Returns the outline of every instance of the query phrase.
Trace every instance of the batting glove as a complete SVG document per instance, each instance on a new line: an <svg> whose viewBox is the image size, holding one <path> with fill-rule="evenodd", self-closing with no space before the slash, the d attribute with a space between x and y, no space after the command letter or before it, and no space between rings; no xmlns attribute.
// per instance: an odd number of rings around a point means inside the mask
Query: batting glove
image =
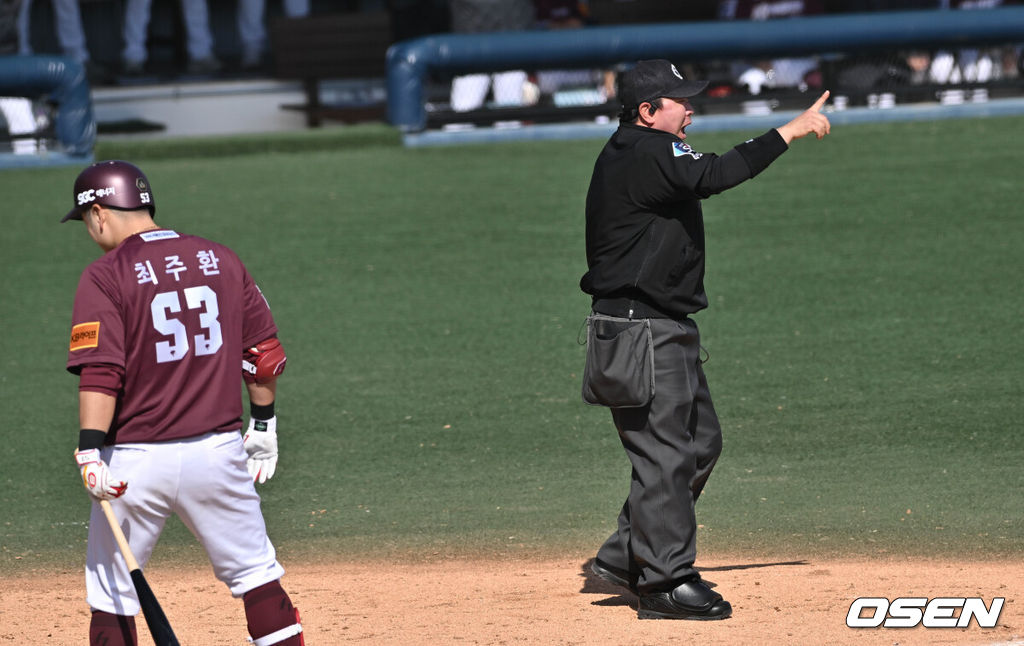
<svg viewBox="0 0 1024 646"><path fill-rule="evenodd" d="M127 482L122 480L115 480L107 465L101 458L99 449L90 449L83 451L75 451L76 461L80 469L84 486L91 495L98 499L107 500L120 497L126 492Z"/></svg>
<svg viewBox="0 0 1024 646"><path fill-rule="evenodd" d="M243 437L244 445L248 457L247 464L248 472L254 481L261 484L272 478L275 472L278 458L278 448L276 428L276 415L267 420L250 419L249 426Z"/></svg>

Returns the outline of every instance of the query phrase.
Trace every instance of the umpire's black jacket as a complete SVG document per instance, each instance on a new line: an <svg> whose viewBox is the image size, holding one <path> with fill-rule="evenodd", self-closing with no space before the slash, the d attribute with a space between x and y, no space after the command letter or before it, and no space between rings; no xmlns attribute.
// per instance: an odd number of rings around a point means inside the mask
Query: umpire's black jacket
<svg viewBox="0 0 1024 646"><path fill-rule="evenodd" d="M723 191L757 175L788 148L776 129L739 145L722 155L695 152L677 136L660 130L631 124L621 124L597 158L586 202L586 252L589 270L580 281L581 290L593 296L593 310L609 315L633 318L653 317L682 318L708 306L703 283L705 256L704 228L700 200Z"/></svg>

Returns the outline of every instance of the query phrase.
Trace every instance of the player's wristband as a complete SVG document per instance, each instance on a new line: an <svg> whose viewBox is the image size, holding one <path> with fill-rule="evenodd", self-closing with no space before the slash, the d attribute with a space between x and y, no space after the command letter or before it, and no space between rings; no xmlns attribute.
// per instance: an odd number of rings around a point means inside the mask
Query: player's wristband
<svg viewBox="0 0 1024 646"><path fill-rule="evenodd" d="M254 419L264 421L273 418L275 414L274 411L275 406L273 401L272 403L265 405L258 405L250 402L250 416Z"/></svg>
<svg viewBox="0 0 1024 646"><path fill-rule="evenodd" d="M78 447L79 451L84 451L92 449L100 449L104 444L106 436L106 432L94 429L81 429L80 432Z"/></svg>

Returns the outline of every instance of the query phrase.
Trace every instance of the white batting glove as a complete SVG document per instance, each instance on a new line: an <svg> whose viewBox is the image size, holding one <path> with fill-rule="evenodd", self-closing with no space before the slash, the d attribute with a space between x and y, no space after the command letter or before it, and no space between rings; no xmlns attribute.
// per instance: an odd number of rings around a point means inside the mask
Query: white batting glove
<svg viewBox="0 0 1024 646"><path fill-rule="evenodd" d="M122 480L116 480L110 471L107 465L101 458L99 449L90 449L85 451L76 451L75 455L77 463L80 469L84 486L91 495L98 499L107 500L120 497L126 492L127 482Z"/></svg>
<svg viewBox="0 0 1024 646"><path fill-rule="evenodd" d="M257 420L250 418L249 427L243 437L244 445L248 457L247 468L250 475L256 483L264 483L274 475L278 458L278 448L275 416L267 420Z"/></svg>

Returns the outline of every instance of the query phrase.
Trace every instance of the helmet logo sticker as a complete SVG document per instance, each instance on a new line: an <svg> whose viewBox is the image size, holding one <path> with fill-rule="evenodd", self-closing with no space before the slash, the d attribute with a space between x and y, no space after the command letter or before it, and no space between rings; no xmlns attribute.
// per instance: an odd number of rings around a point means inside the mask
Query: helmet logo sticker
<svg viewBox="0 0 1024 646"><path fill-rule="evenodd" d="M93 201L99 198L115 195L115 187L111 186L109 187L95 189L91 189L78 193L77 198L77 202L79 206Z"/></svg>

